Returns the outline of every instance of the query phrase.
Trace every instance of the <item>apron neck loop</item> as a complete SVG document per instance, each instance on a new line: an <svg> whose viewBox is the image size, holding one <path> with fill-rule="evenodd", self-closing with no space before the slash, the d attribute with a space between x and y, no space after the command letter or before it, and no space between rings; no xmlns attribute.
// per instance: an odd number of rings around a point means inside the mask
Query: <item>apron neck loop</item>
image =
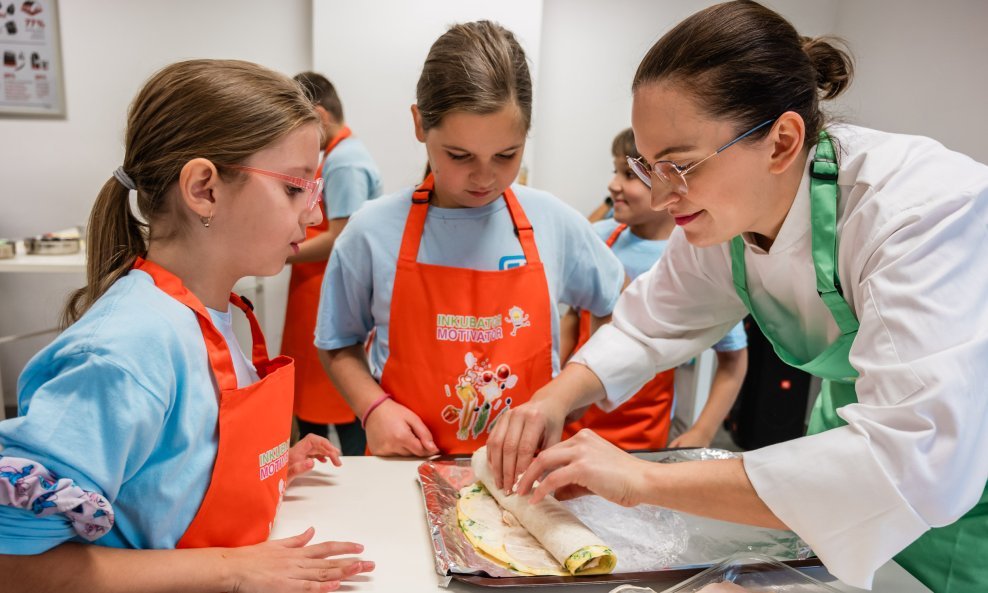
<svg viewBox="0 0 988 593"><path fill-rule="evenodd" d="M216 328L205 307L199 299L187 289L179 278L164 268L139 256L132 267L149 274L158 288L190 309L194 312L203 335L210 364L220 390L225 391L237 389L238 385L230 350L225 338ZM251 324L253 340L253 358L255 365L267 360L266 346L257 321L250 308L241 298L231 293L230 302L244 310Z"/></svg>
<svg viewBox="0 0 988 593"><path fill-rule="evenodd" d="M417 261L419 247L424 229L428 211L430 197L434 190L434 176L431 172L422 183L412 192L412 204L404 231L399 256L400 260L412 262ZM527 263L532 264L541 262L535 241L533 228L512 190L509 186L505 191L503 195Z"/></svg>

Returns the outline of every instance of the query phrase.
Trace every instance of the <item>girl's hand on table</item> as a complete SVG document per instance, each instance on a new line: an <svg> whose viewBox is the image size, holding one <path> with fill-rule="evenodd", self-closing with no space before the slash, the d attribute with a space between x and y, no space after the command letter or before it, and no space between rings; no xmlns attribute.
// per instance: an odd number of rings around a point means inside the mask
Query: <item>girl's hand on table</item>
<svg viewBox="0 0 988 593"><path fill-rule="evenodd" d="M308 545L315 532L311 527L299 535L246 547L219 549L229 575L231 585L228 590L240 593L264 593L324 591L333 591L340 587L341 581L358 574L373 571L375 563L354 558L329 558L333 556L363 552L363 545L350 542L325 542Z"/></svg>

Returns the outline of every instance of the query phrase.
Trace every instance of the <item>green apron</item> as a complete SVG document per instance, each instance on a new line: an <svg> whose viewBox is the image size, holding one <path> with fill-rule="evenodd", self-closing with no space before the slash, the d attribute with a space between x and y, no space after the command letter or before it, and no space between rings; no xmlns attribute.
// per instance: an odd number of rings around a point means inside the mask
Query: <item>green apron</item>
<svg viewBox="0 0 988 593"><path fill-rule="evenodd" d="M859 373L849 364L849 351L857 333L858 320L844 298L837 272L837 179L838 167L833 146L826 132L822 132L810 170L811 230L811 245L816 277L817 290L841 332L840 337L818 356L808 361L802 361L788 352L768 329L751 301L747 288L744 242L740 236L732 240L731 248L733 281L738 294L782 361L801 370L822 378L821 392L813 408L807 433L814 434L846 424L836 413L839 408L857 401L854 383ZM935 593L985 593L988 589L988 486L978 504L959 520L947 526L930 530L896 556L895 560Z"/></svg>

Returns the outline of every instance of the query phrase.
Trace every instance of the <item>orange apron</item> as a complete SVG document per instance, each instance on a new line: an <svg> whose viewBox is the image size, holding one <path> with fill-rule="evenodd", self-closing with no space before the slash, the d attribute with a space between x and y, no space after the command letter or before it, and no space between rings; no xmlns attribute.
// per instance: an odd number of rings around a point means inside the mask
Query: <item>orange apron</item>
<svg viewBox="0 0 988 593"><path fill-rule="evenodd" d="M219 389L218 448L208 488L195 517L177 544L177 548L235 547L260 543L267 540L273 519L287 481L293 383L293 360L282 355L270 361L260 327L248 304L238 296L231 293L230 302L245 312L250 323L253 343L252 359L261 380L249 386L239 389L228 345L199 299L185 288L180 279L154 263L138 258L133 267L150 274L157 287L194 311L203 335L212 372Z"/></svg>
<svg viewBox="0 0 988 593"><path fill-rule="evenodd" d="M412 205L404 229L393 288L389 334L390 352L381 377L382 389L419 416L431 432L437 447L444 453L471 453L485 443L498 418L509 408L528 401L533 393L552 378L552 341L550 296L544 268L536 246L533 229L510 187L503 195L526 260L526 265L500 271L483 271L418 263L417 257L426 221L434 178L430 174L412 196Z"/></svg>
<svg viewBox="0 0 988 593"><path fill-rule="evenodd" d="M589 428L610 442L626 450L653 449L666 448L671 424L671 412L674 390L674 370L670 369L658 374L629 400L610 413L605 412L596 406L591 406L582 417L564 427L563 438L569 438L583 428ZM579 334L574 352L590 338L590 312L581 311ZM606 241L611 248L627 225L620 224Z"/></svg>
<svg viewBox="0 0 988 593"><path fill-rule="evenodd" d="M318 424L343 424L355 421L354 413L335 387L324 370L318 356L318 350L313 343L322 282L327 264L327 260L292 264L281 353L294 359L296 369L294 414L302 420ZM351 130L345 126L326 145L315 178L321 177L325 162L332 150L343 140L351 135ZM306 239L311 239L329 230L324 203L324 219L319 225L306 227Z"/></svg>

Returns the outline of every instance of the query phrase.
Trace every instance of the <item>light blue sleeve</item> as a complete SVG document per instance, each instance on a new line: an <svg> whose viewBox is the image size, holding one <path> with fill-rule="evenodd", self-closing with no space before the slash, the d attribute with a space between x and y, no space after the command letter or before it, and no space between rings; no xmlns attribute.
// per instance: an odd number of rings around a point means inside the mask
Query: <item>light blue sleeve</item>
<svg viewBox="0 0 988 593"><path fill-rule="evenodd" d="M375 197L373 184L370 171L363 167L349 166L330 167L325 176L325 185L324 194L326 201L327 219L348 218L362 206L367 201Z"/></svg>
<svg viewBox="0 0 988 593"><path fill-rule="evenodd" d="M30 363L21 378L22 416L0 422L0 442L5 456L25 458L37 462L58 477L71 479L82 489L101 494L113 503L122 485L142 467L157 443L168 407L144 387L125 369L96 354L82 353L54 358L38 357ZM37 519L31 511L0 505L0 554L35 554L43 552L76 537L68 520L61 513Z"/></svg>
<svg viewBox="0 0 988 593"><path fill-rule="evenodd" d="M372 312L373 284L373 269L370 242L364 237L360 220L353 220L346 226L334 245L323 279L318 310L314 344L318 349L333 350L364 342L374 325Z"/></svg>
<svg viewBox="0 0 988 593"><path fill-rule="evenodd" d="M624 267L614 253L598 235L589 222L575 211L564 210L560 216L559 224L563 227L562 237L563 261L563 285L558 299L564 303L582 310L586 310L599 317L609 315L612 311L617 301L624 283L625 274Z"/></svg>
<svg viewBox="0 0 988 593"><path fill-rule="evenodd" d="M743 322L740 322L735 326L719 341L712 347L715 352L730 352L740 350L747 347L747 337L743 326Z"/></svg>

